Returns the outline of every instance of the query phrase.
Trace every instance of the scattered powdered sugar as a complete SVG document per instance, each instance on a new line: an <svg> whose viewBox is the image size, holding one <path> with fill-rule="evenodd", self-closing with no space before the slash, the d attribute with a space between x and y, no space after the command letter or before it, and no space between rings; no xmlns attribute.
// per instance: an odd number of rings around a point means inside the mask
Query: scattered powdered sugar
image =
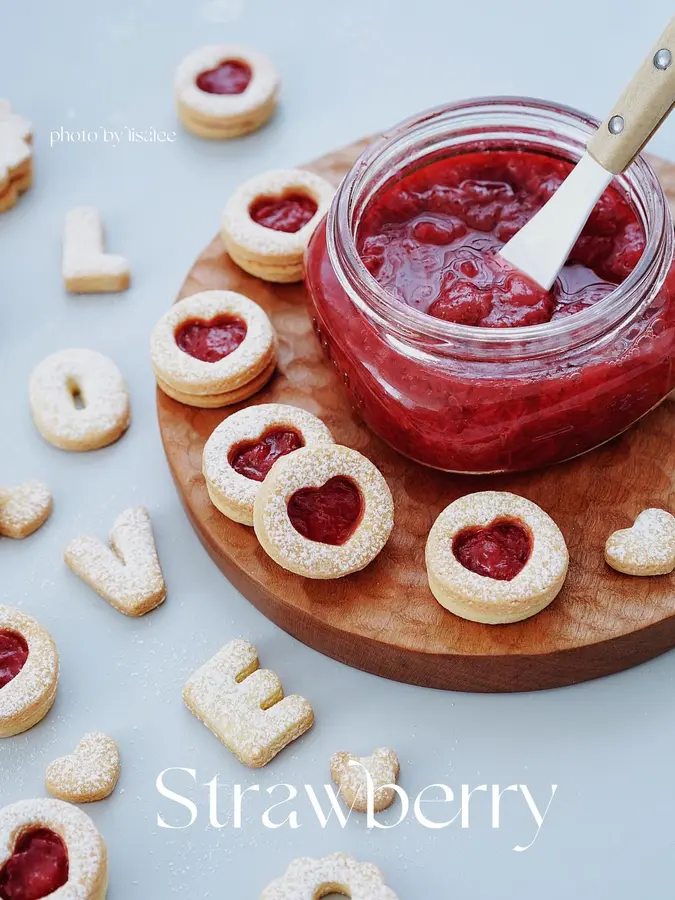
<svg viewBox="0 0 675 900"><path fill-rule="evenodd" d="M351 448L337 444L302 448L287 457L281 457L269 473L256 499L254 509L254 527L261 544L280 565L306 577L335 578L360 570L375 558L386 544L394 524L394 506L391 493L383 476L370 460ZM346 477L355 483L361 494L363 506L362 517L353 534L340 546L308 540L295 529L288 515L288 501L297 490L309 487L320 488L332 477Z"/></svg>
<svg viewBox="0 0 675 900"><path fill-rule="evenodd" d="M73 753L55 760L48 766L46 774L46 787L53 796L73 803L88 802L104 799L112 793L118 781L120 772L120 756L118 746L112 738L102 733L91 733L84 736Z"/></svg>
<svg viewBox="0 0 675 900"><path fill-rule="evenodd" d="M183 690L183 699L190 710L246 765L257 768L265 765L284 748L310 728L314 720L313 710L308 701L297 695L285 697L280 680L272 671L260 669L256 648L245 640L237 639L225 646L189 679Z"/></svg>
<svg viewBox="0 0 675 900"><path fill-rule="evenodd" d="M174 91L177 101L193 112L207 119L220 120L245 116L275 101L280 83L280 76L275 66L267 57L255 50L235 44L205 46L188 55L177 68L174 83ZM251 71L251 79L244 91L238 94L215 94L202 91L197 85L197 77L204 72L214 69L227 60L236 60L246 63Z"/></svg>
<svg viewBox="0 0 675 900"><path fill-rule="evenodd" d="M102 220L99 211L93 206L79 206L67 212L64 225L62 274L66 282L95 278L119 280L125 283L130 274L129 262L123 256L104 253L104 237Z"/></svg>
<svg viewBox="0 0 675 900"><path fill-rule="evenodd" d="M70 542L65 551L64 558L68 566L113 606L128 616L144 615L163 601L166 595L166 588L157 553L149 512L143 507L132 507L120 514L114 522L110 535L111 549L96 537L80 537Z"/></svg>
<svg viewBox="0 0 675 900"><path fill-rule="evenodd" d="M195 294L176 303L165 313L153 329L150 348L151 360L155 374L172 388L189 394L208 395L231 391L248 383L266 368L275 354L275 336L271 322L261 307L244 295L232 291L210 290ZM175 333L184 323L195 320L208 322L221 315L229 315L242 319L247 327L245 338L230 354L215 362L206 362L191 356L178 347Z"/></svg>
<svg viewBox="0 0 675 900"><path fill-rule="evenodd" d="M209 0L209 2L203 4L200 10L200 17L206 21L216 24L228 24L237 20L243 15L244 7L244 0Z"/></svg>
<svg viewBox="0 0 675 900"><path fill-rule="evenodd" d="M226 418L214 431L206 442L203 453L203 472L212 502L226 515L234 510L242 514L237 520L253 525L253 505L261 484L235 471L229 461L230 451L242 442L257 441L269 428L288 428L296 430L301 436L305 446L333 443L333 438L327 426L317 417L301 408L283 404L261 404L243 409Z"/></svg>
<svg viewBox="0 0 675 900"><path fill-rule="evenodd" d="M102 897L107 877L107 856L104 842L91 819L82 811L76 807L58 800L41 798L21 801L0 809L0 868L11 858L15 845L21 834L34 829L46 828L58 834L65 843L68 853L69 870L67 883L52 895L60 900L88 900L95 897Z"/></svg>
<svg viewBox="0 0 675 900"><path fill-rule="evenodd" d="M59 670L59 657L53 640L48 632L38 621L21 611L7 606L0 606L0 631L8 631L20 634L28 645L28 655L25 665L15 677L0 689L0 736L17 733L16 728L24 723L29 727L37 723L32 720L35 709L41 707L45 716L53 702L58 684Z"/></svg>
<svg viewBox="0 0 675 900"><path fill-rule="evenodd" d="M40 481L31 479L17 486L8 488L0 487L0 534L12 538L23 538L32 533L44 523L51 513L53 504L52 496L48 488Z"/></svg>
<svg viewBox="0 0 675 900"><path fill-rule="evenodd" d="M651 508L640 513L631 528L620 530L613 533L606 542L605 557L609 565L621 572L634 575L648 575L667 574L675 568L675 517L663 509Z"/></svg>
<svg viewBox="0 0 675 900"><path fill-rule="evenodd" d="M330 761L331 778L338 787L345 802L353 809L363 812L367 809L367 777L369 774L373 787L374 811L386 810L394 801L397 792L390 786L396 784L400 769L396 752L387 748L377 748L369 757L358 757L343 751L335 753Z"/></svg>
<svg viewBox="0 0 675 900"><path fill-rule="evenodd" d="M33 371L29 384L29 399L34 420L40 432L47 441L63 449L86 450L105 446L118 438L128 426L130 418L130 407L127 389L119 369L110 359L99 352L87 349L66 349L48 356ZM76 406L75 397L82 399L82 409Z"/></svg>
<svg viewBox="0 0 675 900"><path fill-rule="evenodd" d="M292 169L269 171L249 179L238 187L227 202L223 215L222 232L226 245L231 242L238 250L256 257L279 257L291 259L303 254L316 227L328 210L335 194L335 188L322 177L306 170ZM252 219L249 210L254 201L262 197L278 197L297 192L311 197L318 206L313 217L296 232L284 232L265 227Z"/></svg>
<svg viewBox="0 0 675 900"><path fill-rule="evenodd" d="M352 900L399 900L392 889L386 886L382 872L375 865L368 863L360 863L343 853L337 853L322 859L298 858L290 864L285 875L269 884L262 894L261 900L315 900L329 893L344 893Z"/></svg>
<svg viewBox="0 0 675 900"><path fill-rule="evenodd" d="M561 587L567 571L569 558L564 538L555 522L538 506L525 498L506 492L487 491L469 494L459 498L443 510L432 527L427 541L426 559L430 585L439 602L443 602L441 596L447 592L455 603L464 605L487 618L478 620L488 621L490 616L502 617L505 622L514 616L519 617L541 598L548 596L550 602ZM513 519L523 523L531 534L532 546L530 557L519 573L510 581L502 581L478 574L464 567L456 558L452 549L454 537L466 529L486 526L500 518Z"/></svg>

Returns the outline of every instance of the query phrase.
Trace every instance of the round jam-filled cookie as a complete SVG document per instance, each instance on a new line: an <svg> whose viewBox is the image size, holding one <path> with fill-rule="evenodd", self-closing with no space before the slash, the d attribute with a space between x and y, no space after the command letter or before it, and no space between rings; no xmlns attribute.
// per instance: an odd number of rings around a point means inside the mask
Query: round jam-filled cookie
<svg viewBox="0 0 675 900"><path fill-rule="evenodd" d="M125 383L118 368L110 359L99 352L87 349L67 349L48 356L33 371L29 384L29 399L33 419L42 436L51 444L64 450L87 451L107 446L117 440L128 428L130 421L130 403Z"/></svg>
<svg viewBox="0 0 675 900"><path fill-rule="evenodd" d="M47 715L55 700L59 675L59 657L53 639L44 627L32 617L19 610L6 606L0 606L0 738L10 737L24 732L36 725Z"/></svg>
<svg viewBox="0 0 675 900"><path fill-rule="evenodd" d="M564 538L555 522L538 506L525 498L504 492L487 491L467 495L451 503L439 516L431 529L426 546L426 565L431 591L442 606L462 618L488 624L512 623L533 616L550 604L562 588L568 568L568 553Z"/></svg>
<svg viewBox="0 0 675 900"><path fill-rule="evenodd" d="M292 861L285 874L268 885L261 895L261 900L314 900L336 894L343 895L354 900L397 900L397 895L385 883L383 874L375 865L368 863L361 863L343 853L336 853L322 859L299 858Z"/></svg>
<svg viewBox="0 0 675 900"><path fill-rule="evenodd" d="M258 491L254 504L254 528L261 545L271 558L285 569L308 578L329 579L341 577L364 568L377 556L387 542L394 524L394 503L385 479L372 462L354 450L343 446L325 444L299 449L275 462Z"/></svg>
<svg viewBox="0 0 675 900"><path fill-rule="evenodd" d="M262 404L238 411L227 418L216 428L207 441L203 453L203 472L211 502L226 516L245 525L253 525L253 505L261 484L276 460L303 447L334 442L331 433L321 420L303 409L283 404Z"/></svg>
<svg viewBox="0 0 675 900"><path fill-rule="evenodd" d="M316 174L303 170L272 170L242 183L229 200L224 211L221 235L229 256L245 271L267 281L279 283L295 282L302 279L304 270L304 254L313 232L330 207L335 191L331 184Z"/></svg>
<svg viewBox="0 0 675 900"><path fill-rule="evenodd" d="M175 399L183 401L185 394L192 398L191 405L207 407L222 406L240 402L262 387L273 373L276 360L276 346L274 330L265 312L249 298L232 291L210 290L193 295L174 304L162 317L153 330L151 338L151 360L159 387Z"/></svg>
<svg viewBox="0 0 675 900"><path fill-rule="evenodd" d="M227 139L239 137L259 129L270 119L276 109L280 80L277 70L268 58L256 51L236 45L215 45L201 48L185 58L177 69L174 88L179 117L187 129L198 136L209 139Z"/></svg>
<svg viewBox="0 0 675 900"><path fill-rule="evenodd" d="M43 799L19 801L0 810L0 898L8 900L38 900L43 897L61 900L105 900L108 883L107 849L103 839L89 816L76 807L56 799Z"/></svg>

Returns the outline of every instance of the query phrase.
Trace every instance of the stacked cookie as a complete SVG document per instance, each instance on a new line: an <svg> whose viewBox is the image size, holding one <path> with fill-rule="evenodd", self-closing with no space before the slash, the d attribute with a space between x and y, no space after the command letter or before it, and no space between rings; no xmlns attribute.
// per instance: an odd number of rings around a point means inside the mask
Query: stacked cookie
<svg viewBox="0 0 675 900"><path fill-rule="evenodd" d="M0 212L7 211L16 204L19 194L23 193L31 186L33 177L32 148L32 128L30 122L21 116L14 114L8 101L0 99Z"/></svg>
<svg viewBox="0 0 675 900"><path fill-rule="evenodd" d="M247 297L232 291L205 291L179 301L157 323L151 336L151 359L157 382L162 391L174 400L194 407L213 408L228 406L246 400L262 388L272 376L276 363L276 343L273 327L264 311Z"/></svg>

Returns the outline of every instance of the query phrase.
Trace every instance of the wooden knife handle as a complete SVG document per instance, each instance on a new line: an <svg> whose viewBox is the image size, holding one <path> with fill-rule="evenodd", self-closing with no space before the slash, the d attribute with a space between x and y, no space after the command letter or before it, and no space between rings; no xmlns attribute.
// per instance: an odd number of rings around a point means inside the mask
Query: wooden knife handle
<svg viewBox="0 0 675 900"><path fill-rule="evenodd" d="M588 143L588 152L606 169L615 174L623 172L634 159L667 116L675 103L675 17L670 23L626 89L611 113Z"/></svg>

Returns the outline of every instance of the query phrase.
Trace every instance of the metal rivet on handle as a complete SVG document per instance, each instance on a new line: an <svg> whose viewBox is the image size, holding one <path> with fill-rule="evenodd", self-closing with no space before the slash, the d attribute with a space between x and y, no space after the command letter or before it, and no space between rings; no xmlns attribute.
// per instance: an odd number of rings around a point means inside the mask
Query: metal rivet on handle
<svg viewBox="0 0 675 900"><path fill-rule="evenodd" d="M672 65L673 57L671 52L668 48L664 48L657 51L654 57L654 65L657 69L664 70L668 69Z"/></svg>
<svg viewBox="0 0 675 900"><path fill-rule="evenodd" d="M610 133L614 135L618 135L622 133L625 126L625 122L623 117L619 115L614 115L609 121L608 126Z"/></svg>

